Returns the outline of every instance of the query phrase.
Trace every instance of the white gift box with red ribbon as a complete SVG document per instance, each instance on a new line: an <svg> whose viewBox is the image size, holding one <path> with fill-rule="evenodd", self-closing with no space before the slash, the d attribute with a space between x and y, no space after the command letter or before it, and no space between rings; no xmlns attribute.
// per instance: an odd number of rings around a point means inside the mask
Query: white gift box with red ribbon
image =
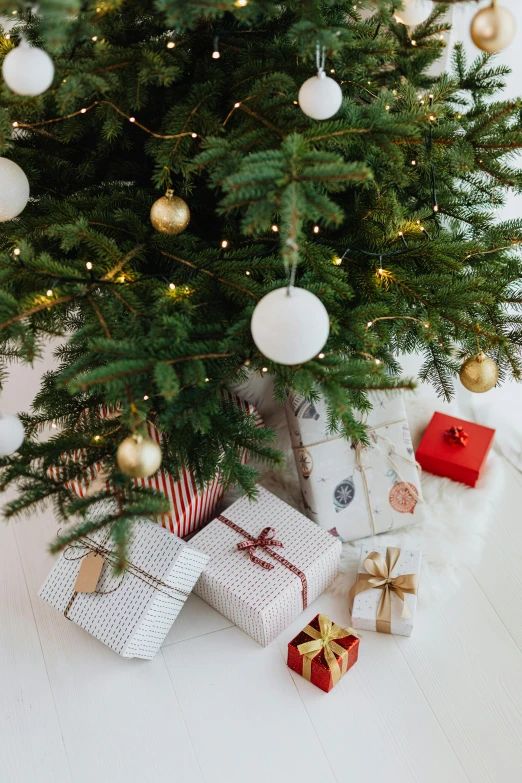
<svg viewBox="0 0 522 783"><path fill-rule="evenodd" d="M290 393L286 406L286 413L297 467L304 506L308 517L345 542L385 532L423 521L425 514L421 488L419 467L416 463L402 394L398 392L383 393L369 392L369 398L373 408L365 419L370 443L368 447L352 444L337 434L329 431L326 405L323 399L311 404L301 395Z"/></svg>
<svg viewBox="0 0 522 783"><path fill-rule="evenodd" d="M246 498L239 499L191 539L190 545L211 557L194 590L197 594L262 645L267 645L307 608L329 585L337 573L342 546L339 540L313 523L299 512L263 488L259 488L258 500L252 503Z"/></svg>

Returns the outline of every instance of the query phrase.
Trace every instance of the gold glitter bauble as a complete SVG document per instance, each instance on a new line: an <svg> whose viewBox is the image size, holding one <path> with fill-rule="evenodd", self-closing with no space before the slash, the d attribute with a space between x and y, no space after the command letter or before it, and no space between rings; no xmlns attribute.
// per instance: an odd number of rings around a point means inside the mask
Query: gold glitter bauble
<svg viewBox="0 0 522 783"><path fill-rule="evenodd" d="M126 475L132 478L146 478L154 474L160 467L162 460L162 454L160 446L153 440L150 437L133 434L122 441L118 448L116 457L119 468Z"/></svg>
<svg viewBox="0 0 522 783"><path fill-rule="evenodd" d="M498 367L495 361L481 352L465 360L461 367L459 374L460 379L465 388L474 393L483 393L489 391L497 384L498 378Z"/></svg>
<svg viewBox="0 0 522 783"><path fill-rule="evenodd" d="M481 10L475 15L472 21L470 31L472 40L479 49L488 53L495 53L504 49L510 45L514 38L516 29L515 24L515 20L512 14L507 8L497 5L495 1L490 6Z"/></svg>
<svg viewBox="0 0 522 783"><path fill-rule="evenodd" d="M171 235L176 235L182 232L188 225L190 218L190 211L188 206L184 200L174 195L174 190L167 190L166 195L155 201L150 210L150 217L153 227L160 233Z"/></svg>

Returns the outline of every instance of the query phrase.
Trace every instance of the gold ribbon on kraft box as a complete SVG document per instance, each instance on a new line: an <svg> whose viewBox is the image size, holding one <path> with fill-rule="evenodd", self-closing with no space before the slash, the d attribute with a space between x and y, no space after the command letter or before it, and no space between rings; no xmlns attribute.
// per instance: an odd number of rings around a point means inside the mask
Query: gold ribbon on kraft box
<svg viewBox="0 0 522 783"><path fill-rule="evenodd" d="M400 557L401 549L394 547L387 547L386 559L379 553L374 551L363 561L367 573L358 573L356 581L350 590L349 597L350 609L352 610L355 597L360 593L369 589L380 589L382 592L377 609L376 620L376 632L391 633L391 593L394 592L403 603L401 617L411 617L410 612L405 600L405 593L417 594L419 578L418 574L406 574L392 577L392 573Z"/></svg>
<svg viewBox="0 0 522 783"><path fill-rule="evenodd" d="M303 657L303 667L302 676L311 682L311 667L312 661L323 649L326 662L332 675L334 686L347 671L349 651L338 644L334 641L352 635L359 637L358 633L350 627L343 628L334 623L327 615L318 614L319 631L308 624L302 631L312 637L311 641L300 644L297 648L299 652ZM336 658L338 654L341 658L341 666Z"/></svg>

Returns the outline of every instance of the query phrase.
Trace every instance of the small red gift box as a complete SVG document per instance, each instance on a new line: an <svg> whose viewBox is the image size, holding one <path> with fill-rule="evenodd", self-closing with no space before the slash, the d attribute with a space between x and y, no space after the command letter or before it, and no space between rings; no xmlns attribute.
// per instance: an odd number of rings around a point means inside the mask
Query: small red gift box
<svg viewBox="0 0 522 783"><path fill-rule="evenodd" d="M334 623L325 615L319 614L288 644L288 667L300 674L325 692L329 692L334 686L355 663L358 657L359 639L355 631L351 628L342 628Z"/></svg>
<svg viewBox="0 0 522 783"><path fill-rule="evenodd" d="M474 487L477 481L493 442L495 430L468 421L462 420L440 413L435 413L430 422L416 452L416 458L423 470L439 476L446 477Z"/></svg>

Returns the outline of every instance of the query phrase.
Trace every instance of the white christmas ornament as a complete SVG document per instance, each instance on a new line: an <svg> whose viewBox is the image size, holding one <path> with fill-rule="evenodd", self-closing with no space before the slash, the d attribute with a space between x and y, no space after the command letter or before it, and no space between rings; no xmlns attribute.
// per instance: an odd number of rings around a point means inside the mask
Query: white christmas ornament
<svg viewBox="0 0 522 783"><path fill-rule="evenodd" d="M0 413L0 456L7 456L17 451L22 444L25 436L23 425L18 417L14 415L6 413Z"/></svg>
<svg viewBox="0 0 522 783"><path fill-rule="evenodd" d="M0 157L0 222L8 221L14 218L22 212L28 202L29 196L29 182L23 170L14 162L4 157Z"/></svg>
<svg viewBox="0 0 522 783"><path fill-rule="evenodd" d="M9 52L3 61L2 72L5 83L16 94L26 96L34 96L42 94L51 86L54 76L54 66L50 57L43 49L31 46L23 37L19 46Z"/></svg>
<svg viewBox="0 0 522 783"><path fill-rule="evenodd" d="M260 300L254 311L251 322L251 333L257 347L269 360L286 365L293 365L303 363L317 356L325 344L329 334L329 317L326 309L320 300L312 293L304 289L284 286L269 293Z"/></svg>
<svg viewBox="0 0 522 783"><path fill-rule="evenodd" d="M393 15L395 20L408 26L415 26L421 24L429 17L433 10L433 4L431 0L402 0L402 9L397 9Z"/></svg>
<svg viewBox="0 0 522 783"><path fill-rule="evenodd" d="M298 99L301 110L308 116L317 120L322 120L327 119L335 115L341 106L343 98L341 88L335 80L327 76L323 71L319 71L317 75L310 78L304 82L299 91Z"/></svg>
<svg viewBox="0 0 522 783"><path fill-rule="evenodd" d="M339 84L333 79L326 76L324 68L326 50L317 45L316 51L317 75L310 78L304 82L299 91L298 100L301 110L308 116L317 120L327 119L336 114L342 104L343 96Z"/></svg>

